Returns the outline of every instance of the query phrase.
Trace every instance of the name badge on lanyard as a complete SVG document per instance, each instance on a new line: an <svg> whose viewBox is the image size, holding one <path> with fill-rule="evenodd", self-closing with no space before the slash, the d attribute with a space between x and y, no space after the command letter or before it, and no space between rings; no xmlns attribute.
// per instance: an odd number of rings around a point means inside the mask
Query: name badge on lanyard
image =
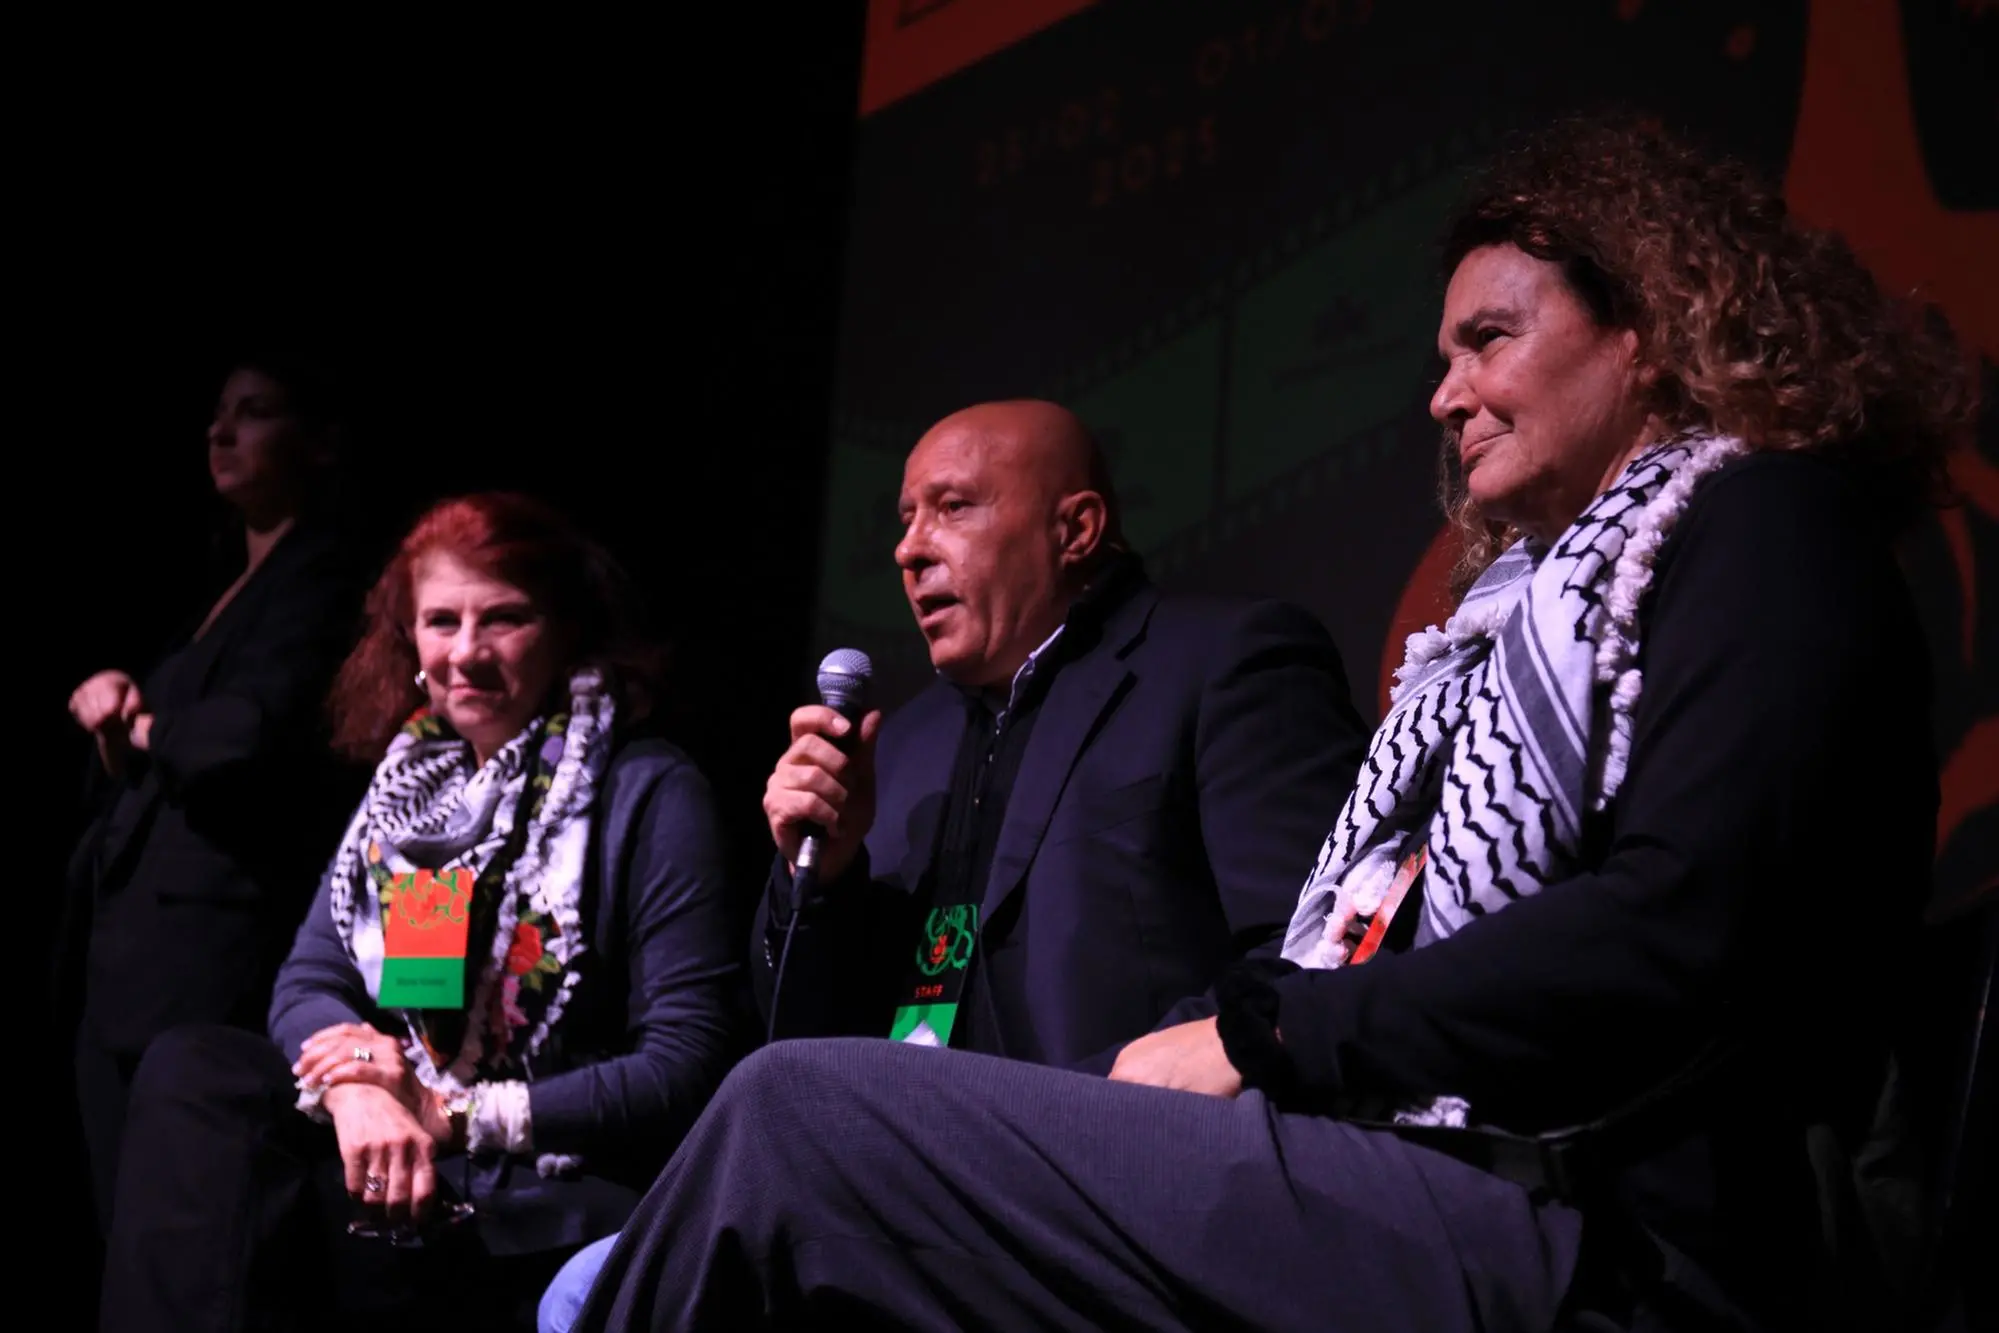
<svg viewBox="0 0 1999 1333"><path fill-rule="evenodd" d="M934 908L928 914L915 952L914 969L896 1009L890 1035L892 1040L937 1047L948 1047L976 943L979 907L975 902Z"/></svg>
<svg viewBox="0 0 1999 1333"><path fill-rule="evenodd" d="M465 1007L465 967L475 875L469 867L445 871L418 870L392 876L381 888L384 953L378 1001L384 1008L453 1010Z"/></svg>

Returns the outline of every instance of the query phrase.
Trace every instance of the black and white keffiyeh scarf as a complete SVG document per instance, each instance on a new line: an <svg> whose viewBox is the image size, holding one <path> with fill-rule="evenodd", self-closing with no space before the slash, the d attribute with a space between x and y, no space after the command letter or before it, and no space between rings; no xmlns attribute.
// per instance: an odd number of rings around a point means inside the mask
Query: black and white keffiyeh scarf
<svg viewBox="0 0 1999 1333"><path fill-rule="evenodd" d="M470 745L422 711L392 741L335 856L329 882L333 924L372 997L379 995L384 945L380 881L420 869L468 868L480 876L506 848L519 848L489 909L496 913L486 954L467 958L469 1002L456 1050L434 1050L417 1020L402 1035L409 1063L426 1086L451 1093L523 1065L544 1047L575 985L586 938L579 910L589 845L591 809L608 763L615 704L599 673L586 669L571 677L567 711L537 719L480 766ZM516 820L531 821L517 840Z"/></svg>
<svg viewBox="0 0 1999 1333"><path fill-rule="evenodd" d="M1639 692L1637 615L1658 553L1700 480L1744 450L1735 438L1681 438L1642 453L1550 548L1527 539L1514 544L1485 571L1441 630L1432 627L1411 635L1388 712L1372 740L1357 781L1300 896L1282 955L1302 967L1337 967L1347 961L1347 928L1378 909L1404 856L1420 843L1427 852L1421 899L1425 933L1439 938L1575 873L1584 819L1613 800L1623 780ZM1462 1125L1468 1107L1448 1096L1425 1108L1404 1108L1397 1119Z"/></svg>

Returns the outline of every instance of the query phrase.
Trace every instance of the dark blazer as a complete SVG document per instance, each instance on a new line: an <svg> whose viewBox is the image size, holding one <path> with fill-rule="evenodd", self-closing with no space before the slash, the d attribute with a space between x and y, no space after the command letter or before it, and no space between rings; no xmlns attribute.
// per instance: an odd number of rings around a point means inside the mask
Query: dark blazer
<svg viewBox="0 0 1999 1333"><path fill-rule="evenodd" d="M322 708L335 671L356 637L365 573L344 542L328 531L302 524L281 539L200 640L191 639L193 620L179 646L140 683L153 720L149 748L116 783L92 760L100 807L69 862L69 903L78 936L87 936L83 1002L87 1036L105 1052L134 1058L159 1031L187 1022L223 1022L254 1027L260 1022L272 976L363 775L336 762L327 750Z"/></svg>
<svg viewBox="0 0 1999 1333"><path fill-rule="evenodd" d="M722 851L709 786L687 757L664 740L628 740L613 754L594 809L581 915L590 939L579 982L560 1020L554 1045L531 1070L530 1107L535 1151L581 1155L588 1176L624 1187L614 1191L590 1188L590 1182L542 1181L532 1169L485 1169L479 1187L483 1237L494 1251L535 1250L594 1239L617 1229L740 1052L741 954L724 884ZM270 1010L269 1031L291 1060L311 1033L342 1022L366 1022L388 1032L401 1026L374 1005L332 925L329 885L323 881L279 975ZM455 1166L440 1175L456 1180Z"/></svg>
<svg viewBox="0 0 1999 1333"><path fill-rule="evenodd" d="M1326 631L1305 611L1279 603L1164 596L1142 580L1067 652L1042 701L1014 782L984 895L978 961L965 1003L983 1006L1003 1056L1107 1069L1116 1046L1186 1012L1229 962L1248 953L1275 953L1305 877L1353 782L1367 734L1351 703L1341 660ZM779 1035L886 1035L910 957L965 714L961 696L941 680L885 721L877 747L877 815L862 856L796 924L779 1007ZM751 970L767 1017L788 885L776 866Z"/></svg>

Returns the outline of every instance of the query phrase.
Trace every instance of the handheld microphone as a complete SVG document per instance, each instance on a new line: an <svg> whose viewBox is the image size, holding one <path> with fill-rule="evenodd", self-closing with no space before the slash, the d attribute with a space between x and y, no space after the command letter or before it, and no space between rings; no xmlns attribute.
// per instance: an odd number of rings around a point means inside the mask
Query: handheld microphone
<svg viewBox="0 0 1999 1333"><path fill-rule="evenodd" d="M833 742L844 753L850 753L858 741L860 724L867 711L872 665L866 653L853 649L836 649L821 660L815 683L822 703L840 713L850 724L846 733ZM794 931L815 883L825 830L809 824L804 830L793 879L790 916L776 963L766 1030L766 1043L775 1041L783 981Z"/></svg>
<svg viewBox="0 0 1999 1333"><path fill-rule="evenodd" d="M843 753L850 753L858 741L860 724L867 711L872 665L868 655L856 649L842 648L829 653L818 666L816 683L821 702L837 712L851 724L848 731L834 742ZM807 825L797 858L794 884L794 911L802 907L814 880L825 834L823 829Z"/></svg>

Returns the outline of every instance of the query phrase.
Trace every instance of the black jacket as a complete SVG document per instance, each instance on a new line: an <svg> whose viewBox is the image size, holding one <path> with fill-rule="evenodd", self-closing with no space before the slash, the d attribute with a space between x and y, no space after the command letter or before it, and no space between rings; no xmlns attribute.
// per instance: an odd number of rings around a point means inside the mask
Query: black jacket
<svg viewBox="0 0 1999 1333"><path fill-rule="evenodd" d="M272 977L366 774L336 761L328 751L323 709L334 673L357 637L365 571L334 533L302 524L284 536L201 638L184 640L139 683L153 721L149 747L117 782L95 769L100 809L72 855L67 880L75 936L83 936L83 1013L88 1038L112 1054L136 1056L158 1032L187 1021L260 1026Z"/></svg>

